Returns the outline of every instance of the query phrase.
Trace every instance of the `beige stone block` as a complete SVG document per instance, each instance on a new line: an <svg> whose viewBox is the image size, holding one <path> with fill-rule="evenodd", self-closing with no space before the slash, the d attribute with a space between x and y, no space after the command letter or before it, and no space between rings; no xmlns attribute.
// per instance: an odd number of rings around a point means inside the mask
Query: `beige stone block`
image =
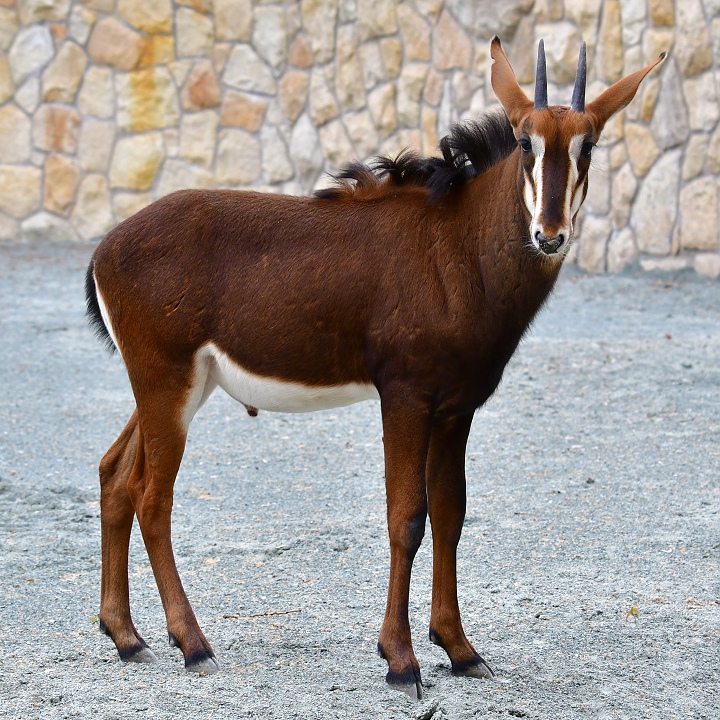
<svg viewBox="0 0 720 720"><path fill-rule="evenodd" d="M382 53L379 42L373 41L361 45L359 51L364 83L367 91L375 87L381 82L387 79Z"/></svg>
<svg viewBox="0 0 720 720"><path fill-rule="evenodd" d="M329 88L324 70L317 67L311 71L309 105L310 114L315 125L319 126L338 116L340 111L334 96Z"/></svg>
<svg viewBox="0 0 720 720"><path fill-rule="evenodd" d="M675 23L675 0L648 0L648 5L651 24L654 26L672 27Z"/></svg>
<svg viewBox="0 0 720 720"><path fill-rule="evenodd" d="M643 258L640 259L640 266L643 272L676 273L686 269L692 265L692 259L687 257L669 256L671 257Z"/></svg>
<svg viewBox="0 0 720 720"><path fill-rule="evenodd" d="M570 2L566 2L565 7L566 19L576 22L581 31L583 39L587 42L588 54L588 58L593 58L595 54L599 32L599 27L602 11L603 0L573 0ZM594 61L589 64L589 76L595 76Z"/></svg>
<svg viewBox="0 0 720 720"><path fill-rule="evenodd" d="M277 71L286 62L288 39L284 8L275 6L265 7L255 7L252 34L252 44L260 56L273 68Z"/></svg>
<svg viewBox="0 0 720 720"><path fill-rule="evenodd" d="M84 50L72 41L67 41L60 48L55 58L46 68L42 74L42 97L44 102L56 102L72 104L75 100L88 60Z"/></svg>
<svg viewBox="0 0 720 720"><path fill-rule="evenodd" d="M642 56L645 64L649 64L655 61L662 52L669 52L673 49L675 41L675 32L673 29L661 28L647 28L642 36ZM647 80L643 82L646 84Z"/></svg>
<svg viewBox="0 0 720 720"><path fill-rule="evenodd" d="M685 154L682 171L682 180L686 181L697 177L703 170L705 166L708 153L710 138L708 134L694 134L690 138L686 146Z"/></svg>
<svg viewBox="0 0 720 720"><path fill-rule="evenodd" d="M421 111L422 149L423 154L428 156L432 155L439 156L439 140L437 131L438 119L438 115L435 109L428 107L423 107Z"/></svg>
<svg viewBox="0 0 720 720"><path fill-rule="evenodd" d="M242 130L231 128L220 130L215 169L215 176L219 184L231 186L250 185L259 179L261 168L261 147L257 138Z"/></svg>
<svg viewBox="0 0 720 720"><path fill-rule="evenodd" d="M335 30L338 13L338 0L301 0L302 23L309 40L316 63L322 64L331 60L335 53Z"/></svg>
<svg viewBox="0 0 720 720"><path fill-rule="evenodd" d="M680 208L680 245L683 250L694 250L709 251L719 249L718 236L719 218L716 179L711 176L703 176L688 183L681 189L679 198Z"/></svg>
<svg viewBox="0 0 720 720"><path fill-rule="evenodd" d="M323 167L324 158L317 130L309 117L308 113L303 113L296 122L292 130L290 145L290 156L295 167L297 175L305 192L314 187Z"/></svg>
<svg viewBox="0 0 720 720"><path fill-rule="evenodd" d="M214 37L214 28L212 19L189 8L181 8L176 11L176 23L177 53L179 57L210 56L212 52Z"/></svg>
<svg viewBox="0 0 720 720"><path fill-rule="evenodd" d="M707 172L715 174L720 173L720 124L711 136L708 148L706 167Z"/></svg>
<svg viewBox="0 0 720 720"><path fill-rule="evenodd" d="M25 26L46 21L59 22L64 21L67 17L70 6L70 0L17 0L17 4L20 21Z"/></svg>
<svg viewBox="0 0 720 720"><path fill-rule="evenodd" d="M201 59L195 65L182 89L181 98L183 108L187 110L197 110L216 107L220 105L221 95L221 89L212 62L208 59Z"/></svg>
<svg viewBox="0 0 720 720"><path fill-rule="evenodd" d="M236 45L233 49L227 62L223 75L223 82L236 89L270 95L274 95L276 91L276 83L270 68L249 45Z"/></svg>
<svg viewBox="0 0 720 720"><path fill-rule="evenodd" d="M624 68L621 5L619 0L604 0L595 58L595 72L598 77L609 83L614 83L622 77Z"/></svg>
<svg viewBox="0 0 720 720"><path fill-rule="evenodd" d="M100 120L90 117L85 117L82 123L80 134L78 150L78 159L81 169L85 172L105 173L109 169L115 137L115 123L110 120Z"/></svg>
<svg viewBox="0 0 720 720"><path fill-rule="evenodd" d="M71 224L68 220L53 213L42 210L22 221L19 234L21 242L29 244L70 243L77 242L81 239Z"/></svg>
<svg viewBox="0 0 720 720"><path fill-rule="evenodd" d="M121 137L116 143L112 159L110 171L110 187L139 191L149 190L165 157L162 132L154 132L144 134Z"/></svg>
<svg viewBox="0 0 720 720"><path fill-rule="evenodd" d="M698 253L693 260L693 268L699 275L714 279L720 278L720 254L714 253Z"/></svg>
<svg viewBox="0 0 720 720"><path fill-rule="evenodd" d="M297 35L289 49L288 61L291 66L303 69L307 69L311 67L313 63L312 53L306 39L301 35Z"/></svg>
<svg viewBox="0 0 720 720"><path fill-rule="evenodd" d="M43 206L46 210L65 216L69 215L80 180L80 170L76 161L63 155L50 154L45 163L45 184Z"/></svg>
<svg viewBox="0 0 720 720"><path fill-rule="evenodd" d="M396 92L394 84L387 84L374 89L368 96L368 106L372 117L381 139L387 138L398 126L398 122L396 104Z"/></svg>
<svg viewBox="0 0 720 720"><path fill-rule="evenodd" d="M586 272L597 274L606 272L606 251L612 228L611 220L606 217L597 217L586 213L583 220L579 236L578 266Z"/></svg>
<svg viewBox="0 0 720 720"><path fill-rule="evenodd" d="M711 67L713 58L713 51L701 0L683 0L676 5L676 27L677 39L674 52L674 56L678 64L680 71L684 77L692 77Z"/></svg>
<svg viewBox="0 0 720 720"><path fill-rule="evenodd" d="M409 4L404 3L397 6L397 16L405 50L406 61L430 61L431 38L430 27L426 19Z"/></svg>
<svg viewBox="0 0 720 720"><path fill-rule="evenodd" d="M625 140L627 147L628 153L635 175L641 178L645 176L652 166L660 154L660 150L657 146L650 131L645 126L634 123L627 123L625 126Z"/></svg>
<svg viewBox="0 0 720 720"><path fill-rule="evenodd" d="M365 40L395 34L398 29L396 9L394 0L357 0L357 27L361 39Z"/></svg>
<svg viewBox="0 0 720 720"><path fill-rule="evenodd" d="M20 223L16 220L0 212L0 242L17 242L18 238L20 238Z"/></svg>
<svg viewBox="0 0 720 720"><path fill-rule="evenodd" d="M115 5L115 0L83 0L84 4L86 4L91 9L106 13L110 13L113 12Z"/></svg>
<svg viewBox="0 0 720 720"><path fill-rule="evenodd" d="M633 230L629 227L625 227L619 232L613 235L607 245L607 271L610 273L620 273L637 260L639 254Z"/></svg>
<svg viewBox="0 0 720 720"><path fill-rule="evenodd" d="M19 30L15 36L8 54L8 59L13 81L16 86L21 85L27 77L44 67L54 55L54 46L51 33L48 27L39 25L35 25Z"/></svg>
<svg viewBox="0 0 720 720"><path fill-rule="evenodd" d="M445 75L436 71L432 68L430 68L426 79L426 83L423 94L423 100L430 105L434 106L438 106L442 100L443 92L443 87L445 79Z"/></svg>
<svg viewBox="0 0 720 720"><path fill-rule="evenodd" d="M42 171L38 168L21 165L0 165L0 211L6 213L14 218L20 219L26 217L40 208L42 193Z"/></svg>
<svg viewBox="0 0 720 720"><path fill-rule="evenodd" d="M252 0L214 0L214 15L217 39L221 40L245 42L250 42L252 27Z"/></svg>
<svg viewBox="0 0 720 720"><path fill-rule="evenodd" d="M404 127L415 128L419 125L420 115L420 103L428 72L428 65L418 63L411 63L404 66L398 81L397 102L397 116L400 126Z"/></svg>
<svg viewBox="0 0 720 720"><path fill-rule="evenodd" d="M612 174L610 170L610 154L609 149L602 147L595 147L592 152L592 160L588 176L589 190L584 204L585 210L594 215L605 215L610 212L611 198Z"/></svg>
<svg viewBox="0 0 720 720"><path fill-rule="evenodd" d="M152 202L152 199L149 193L139 193L117 192L112 198L114 214L117 222L119 223L134 215Z"/></svg>
<svg viewBox="0 0 720 720"><path fill-rule="evenodd" d="M651 78L643 83L644 87L641 87L641 107L639 115L639 119L646 123L650 123L653 118L660 87L660 81L656 78Z"/></svg>
<svg viewBox="0 0 720 720"><path fill-rule="evenodd" d="M84 46L88 39L92 28L97 19L97 13L82 5L74 5L71 10L68 25L68 37L74 40L79 44Z"/></svg>
<svg viewBox="0 0 720 720"><path fill-rule="evenodd" d="M443 71L458 68L469 70L471 66L472 54L472 43L466 31L446 9L441 15L433 33L433 62L436 69Z"/></svg>
<svg viewBox="0 0 720 720"><path fill-rule="evenodd" d="M689 113L689 123L692 130L699 131L711 131L717 123L720 116L720 110L716 82L713 72L709 71L697 77L685 79L683 83L683 89Z"/></svg>
<svg viewBox="0 0 720 720"><path fill-rule="evenodd" d="M348 136L352 143L355 150L355 157L361 160L366 160L376 153L379 145L379 137L368 109L365 109L357 113L349 113L345 115L343 119Z"/></svg>
<svg viewBox="0 0 720 720"><path fill-rule="evenodd" d="M653 135L659 147L664 149L676 146L685 142L690 134L688 111L685 103L682 79L672 56L663 65L667 65L660 76L660 90L650 126Z"/></svg>
<svg viewBox="0 0 720 720"><path fill-rule="evenodd" d="M110 68L92 66L86 71L78 97L78 108L83 115L88 115L100 118L110 118L114 115L115 107L115 94L113 73Z"/></svg>
<svg viewBox="0 0 720 720"><path fill-rule="evenodd" d="M173 21L171 0L118 0L117 13L123 20L133 27L149 34L166 33L172 32Z"/></svg>
<svg viewBox="0 0 720 720"><path fill-rule="evenodd" d="M123 70L131 70L138 64L145 44L141 34L132 30L121 23L115 17L108 17L95 24L88 43L88 52L92 60L97 63L110 65Z"/></svg>
<svg viewBox="0 0 720 720"><path fill-rule="evenodd" d="M264 126L261 132L262 162L262 175L266 184L276 184L293 179L295 175L295 170L288 156L287 147L277 128L272 126Z"/></svg>
<svg viewBox="0 0 720 720"><path fill-rule="evenodd" d="M18 18L15 9L11 10L0 6L0 51L5 52L10 48L16 35L18 28Z"/></svg>
<svg viewBox="0 0 720 720"><path fill-rule="evenodd" d="M139 60L137 64L137 68L145 68L157 65L166 65L174 61L175 57L175 41L173 35L153 35L146 40Z"/></svg>
<svg viewBox="0 0 720 720"><path fill-rule="evenodd" d="M4 163L19 163L29 161L31 154L31 122L24 112L11 102L0 108L0 157Z"/></svg>
<svg viewBox="0 0 720 720"><path fill-rule="evenodd" d="M284 112L291 123L294 123L306 105L308 92L309 80L307 73L299 70L290 70L282 78L280 84L280 101Z"/></svg>
<svg viewBox="0 0 720 720"><path fill-rule="evenodd" d="M338 46L335 70L335 91L341 106L347 110L359 110L366 106L366 96L364 83L353 26L345 26L338 29Z"/></svg>
<svg viewBox="0 0 720 720"><path fill-rule="evenodd" d="M506 50L519 84L534 84L536 61L535 21L532 15L528 15L520 21L511 47Z"/></svg>
<svg viewBox="0 0 720 720"><path fill-rule="evenodd" d="M15 93L14 97L15 103L29 115L33 115L40 103L40 80L38 76L30 76Z"/></svg>
<svg viewBox="0 0 720 720"><path fill-rule="evenodd" d="M15 90L10 71L7 59L4 55L0 55L0 104L4 103L14 95Z"/></svg>
<svg viewBox="0 0 720 720"><path fill-rule="evenodd" d="M401 42L395 38L382 38L379 43L387 78L391 79L398 78L403 60L403 47Z"/></svg>
<svg viewBox="0 0 720 720"><path fill-rule="evenodd" d="M156 189L153 194L155 198L163 197L173 192L189 188L211 189L215 187L215 179L211 171L178 159L168 159L164 163Z"/></svg>
<svg viewBox="0 0 720 720"><path fill-rule="evenodd" d="M182 118L180 128L180 138L179 153L180 157L188 161L210 169L212 165L215 147L217 139L218 119L217 114L211 110L206 110L201 112L184 114Z"/></svg>
<svg viewBox="0 0 720 720"><path fill-rule="evenodd" d="M638 184L630 165L627 162L615 175L612 182L612 192L611 215L614 229L617 230L621 229L629 223L631 207L637 190Z"/></svg>
<svg viewBox="0 0 720 720"><path fill-rule="evenodd" d="M166 157L177 158L179 154L180 136L179 128L167 128L162 130L164 151Z"/></svg>
<svg viewBox="0 0 720 720"><path fill-rule="evenodd" d="M332 170L337 170L345 166L350 162L355 159L355 152L352 144L347 134L343 123L341 119L336 119L319 128L319 133L321 145L326 160Z"/></svg>
<svg viewBox="0 0 720 720"><path fill-rule="evenodd" d="M613 145L610 150L610 166L613 171L616 171L623 166L628 159L627 148L625 142L618 142Z"/></svg>
<svg viewBox="0 0 720 720"><path fill-rule="evenodd" d="M70 107L58 105L42 105L35 114L33 120L33 144L35 148L49 152L59 152L72 155L76 152L81 120L79 113Z"/></svg>
<svg viewBox="0 0 720 720"><path fill-rule="evenodd" d="M115 78L117 94L117 120L119 131L135 133L153 129L177 126L180 114L176 87L168 68L163 65L150 68L119 74Z"/></svg>
<svg viewBox="0 0 720 720"><path fill-rule="evenodd" d="M177 5L188 7L199 13L205 14L209 14L213 12L213 6L214 0L174 0Z"/></svg>
<svg viewBox="0 0 720 720"><path fill-rule="evenodd" d="M233 91L228 91L224 98L221 111L221 125L236 127L255 133L261 126L267 109L267 101Z"/></svg>
<svg viewBox="0 0 720 720"><path fill-rule="evenodd" d="M659 255L667 255L672 250L672 234L678 211L678 195L680 180L681 150L675 149L666 152L660 156L643 181L636 195L631 214L631 223L636 233L638 247L641 252Z"/></svg>
<svg viewBox="0 0 720 720"><path fill-rule="evenodd" d="M218 75L221 75L225 67L233 46L231 42L216 42L213 47L212 60L215 71Z"/></svg>
<svg viewBox="0 0 720 720"><path fill-rule="evenodd" d="M115 224L110 193L106 176L93 174L85 177L82 181L78 190L77 200L71 216L71 220L81 237L87 240L102 238Z"/></svg>
<svg viewBox="0 0 720 720"><path fill-rule="evenodd" d="M563 0L536 0L533 10L533 13L538 22L543 22L562 20L564 12L563 5Z"/></svg>

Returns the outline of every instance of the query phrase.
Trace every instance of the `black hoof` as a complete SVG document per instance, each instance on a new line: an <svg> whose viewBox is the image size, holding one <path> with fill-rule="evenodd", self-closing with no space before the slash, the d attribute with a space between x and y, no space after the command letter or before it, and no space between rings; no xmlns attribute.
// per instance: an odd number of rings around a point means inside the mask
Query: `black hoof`
<svg viewBox="0 0 720 720"><path fill-rule="evenodd" d="M477 654L473 660L459 663L452 662L452 671L453 675L486 679L490 679L494 678L494 673L490 666L486 663L482 657Z"/></svg>
<svg viewBox="0 0 720 720"><path fill-rule="evenodd" d="M137 640L137 644L126 648L119 648L116 646L120 659L124 662L143 663L153 663L157 662L157 658L144 640L136 634ZM99 628L102 633L114 640L110 631L103 621L99 621Z"/></svg>
<svg viewBox="0 0 720 720"><path fill-rule="evenodd" d="M413 701L419 701L423 698L422 685L419 672L414 671L412 668L402 673L397 673L390 670L386 676L386 683L393 689L404 693Z"/></svg>

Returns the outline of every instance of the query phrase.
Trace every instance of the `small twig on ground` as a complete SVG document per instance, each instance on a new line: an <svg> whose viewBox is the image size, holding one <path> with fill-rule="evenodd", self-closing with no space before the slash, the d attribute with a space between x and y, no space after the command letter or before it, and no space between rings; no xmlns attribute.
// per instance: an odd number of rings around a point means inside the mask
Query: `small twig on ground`
<svg viewBox="0 0 720 720"><path fill-rule="evenodd" d="M283 611L272 611L263 613L251 614L247 615L233 614L223 615L223 619L247 619L261 617L266 617L284 615L302 612L300 608Z"/></svg>

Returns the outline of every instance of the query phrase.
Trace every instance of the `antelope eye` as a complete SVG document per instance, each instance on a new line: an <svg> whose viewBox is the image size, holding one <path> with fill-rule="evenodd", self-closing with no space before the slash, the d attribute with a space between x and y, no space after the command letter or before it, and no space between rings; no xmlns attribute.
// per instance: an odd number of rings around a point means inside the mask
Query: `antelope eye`
<svg viewBox="0 0 720 720"><path fill-rule="evenodd" d="M531 142L527 139L524 138L519 141L519 143L524 153L529 153L532 151L532 147Z"/></svg>
<svg viewBox="0 0 720 720"><path fill-rule="evenodd" d="M583 156L588 157L590 157L594 146L594 142L588 141L583 144L581 152Z"/></svg>

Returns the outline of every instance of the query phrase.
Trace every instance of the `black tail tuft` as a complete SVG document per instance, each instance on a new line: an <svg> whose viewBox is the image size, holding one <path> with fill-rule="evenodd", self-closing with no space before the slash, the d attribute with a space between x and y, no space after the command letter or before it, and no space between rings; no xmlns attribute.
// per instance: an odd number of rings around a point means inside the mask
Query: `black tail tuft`
<svg viewBox="0 0 720 720"><path fill-rule="evenodd" d="M108 349L113 354L117 349L113 341L102 317L97 297L97 292L93 275L94 265L92 259L87 270L85 283L86 305L86 314L90 324L96 335L100 340Z"/></svg>

